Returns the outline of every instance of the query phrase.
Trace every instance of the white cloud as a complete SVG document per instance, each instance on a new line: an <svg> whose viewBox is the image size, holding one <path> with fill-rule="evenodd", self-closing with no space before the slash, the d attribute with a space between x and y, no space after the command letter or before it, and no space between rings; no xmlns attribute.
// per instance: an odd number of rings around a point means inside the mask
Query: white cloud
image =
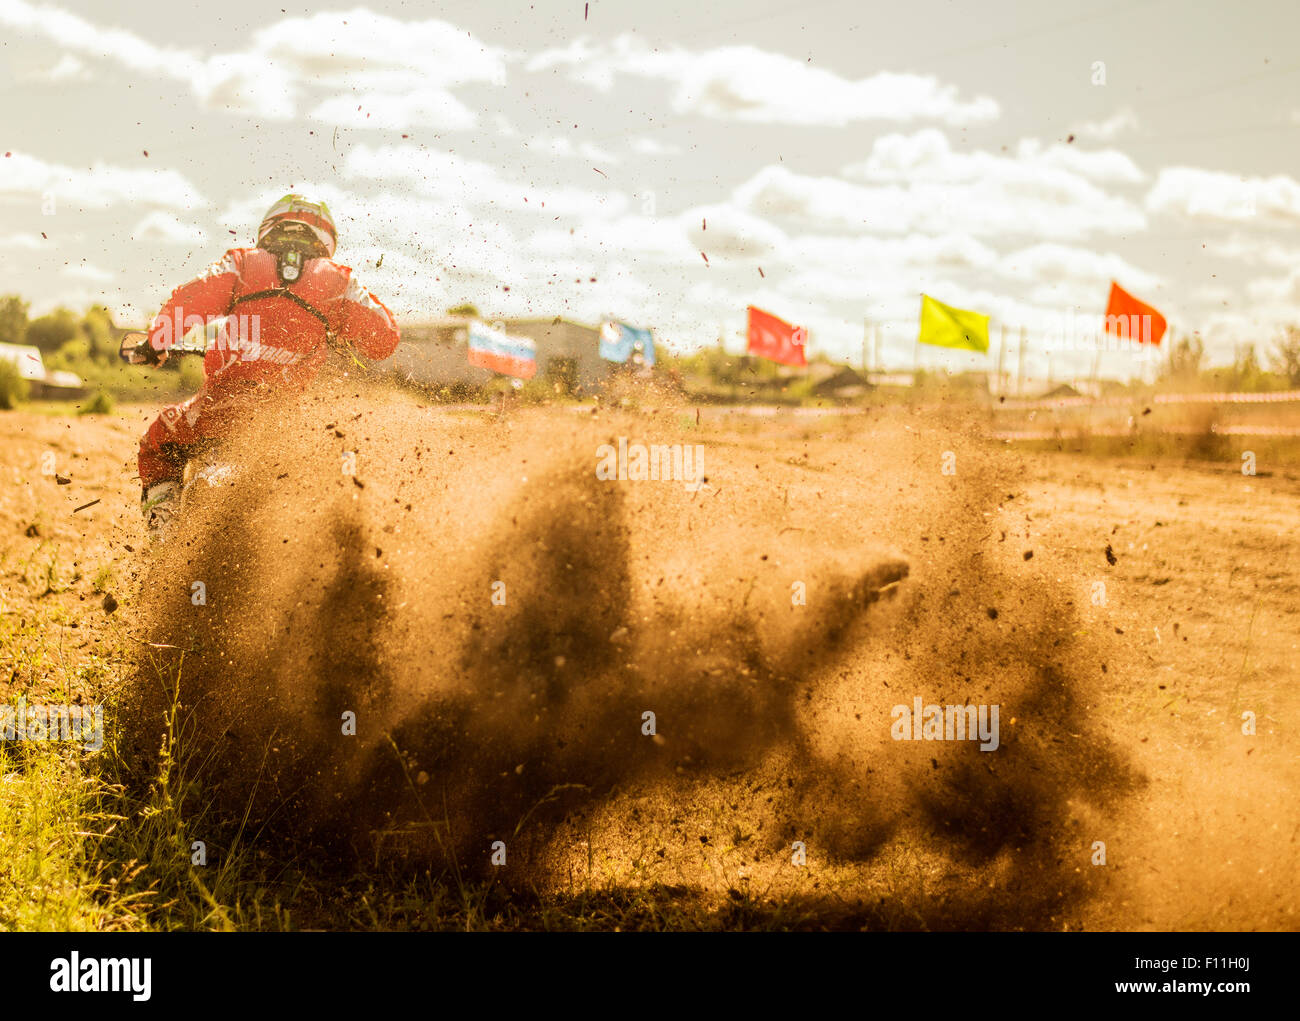
<svg viewBox="0 0 1300 1021"><path fill-rule="evenodd" d="M693 208L682 215L678 220L694 248L707 254L710 258L759 259L773 254L788 244L788 238L783 232L763 219L742 208L729 204Z"/></svg>
<svg viewBox="0 0 1300 1021"><path fill-rule="evenodd" d="M1205 252L1211 255L1236 261L1248 266L1263 265L1283 269L1300 265L1300 249L1284 246L1273 240L1254 238L1238 232L1225 239L1206 242Z"/></svg>
<svg viewBox="0 0 1300 1021"><path fill-rule="evenodd" d="M823 225L890 233L904 232L908 227L914 211L910 209L906 190L898 187L866 188L835 178L800 175L781 165L770 165L763 168L736 189L734 197L739 206L768 216L815 222Z"/></svg>
<svg viewBox="0 0 1300 1021"><path fill-rule="evenodd" d="M1151 212L1217 221L1238 223L1280 221L1291 223L1300 221L1300 183L1288 176L1278 175L1269 178L1241 176L1189 167L1169 167L1161 170L1146 199L1146 207Z"/></svg>
<svg viewBox="0 0 1300 1021"><path fill-rule="evenodd" d="M572 41L564 48L546 50L531 57L525 64L525 69L531 73L566 68L569 79L607 93L613 88L615 70L620 70L610 58L605 47L598 48L585 38L579 38ZM625 48L629 46L628 37L621 37L614 45Z"/></svg>
<svg viewBox="0 0 1300 1021"><path fill-rule="evenodd" d="M830 227L886 233L916 232L937 235L953 232L996 237L1035 236L1048 240L1074 240L1100 232L1116 233L1143 229L1147 223L1140 209L1126 199L1108 194L1078 175L1048 168L1034 173L1011 172L999 163L994 174L957 181L927 180L922 173L907 188L897 184L863 186L837 178L800 175L781 165L765 167L735 190L737 204L754 212Z"/></svg>
<svg viewBox="0 0 1300 1021"><path fill-rule="evenodd" d="M677 112L760 123L837 126L868 120L903 121L925 118L955 125L989 122L999 117L999 106L991 97L962 98L955 86L942 84L933 76L883 71L857 81L794 58L745 45L694 51L678 48L654 48L627 33L597 49L583 39L532 57L525 66L532 72L566 67L572 79L608 92L619 73L675 83L673 107Z"/></svg>
<svg viewBox="0 0 1300 1021"><path fill-rule="evenodd" d="M1204 341L1207 353L1217 361L1225 364L1235 357L1242 347L1253 344L1260 361L1267 367L1271 362L1276 342L1282 339L1286 328L1296 323L1300 309L1297 304L1253 307L1248 314L1225 311L1208 314L1200 321L1198 333Z"/></svg>
<svg viewBox="0 0 1300 1021"><path fill-rule="evenodd" d="M168 62L168 54L132 33L123 30L103 28L60 8L34 5L23 0L3 0L0 4L0 22L18 30L44 36L69 51L78 52L101 59L118 60L137 70L163 74Z"/></svg>
<svg viewBox="0 0 1300 1021"><path fill-rule="evenodd" d="M699 260L699 252L690 242L678 221L633 215L593 219L571 228L552 226L538 229L529 237L528 246L538 254L551 259L570 257L579 254L605 259L615 256L642 266L648 263L681 264Z"/></svg>
<svg viewBox="0 0 1300 1021"><path fill-rule="evenodd" d="M395 93L418 88L448 88L467 83L505 84L507 51L486 45L461 28L441 20L404 21L359 8L348 11L319 12L308 17L281 19L254 33L251 50L260 57L287 68L297 79L334 87Z"/></svg>
<svg viewBox="0 0 1300 1021"><path fill-rule="evenodd" d="M47 83L77 82L90 80L93 76L88 67L75 55L64 52L53 66L35 71L22 76L28 80Z"/></svg>
<svg viewBox="0 0 1300 1021"><path fill-rule="evenodd" d="M373 147L362 144L349 149L343 173L350 178L384 183L390 186L405 187L448 204L487 204L503 197L503 182L496 166L439 150L406 146L389 146Z"/></svg>
<svg viewBox="0 0 1300 1021"><path fill-rule="evenodd" d="M385 146L374 148L360 144L349 151L345 172L349 178L374 180L404 186L439 203L510 210L548 217L597 216L611 217L623 214L630 204L627 194L617 191L598 191L540 180L535 183L504 177L496 166L433 149L410 146Z"/></svg>
<svg viewBox="0 0 1300 1021"><path fill-rule="evenodd" d="M403 94L372 93L336 95L328 98L314 108L308 116L315 120L342 127L401 130L412 127L428 127L438 131L470 129L477 121L477 115L448 91L441 89L423 89Z"/></svg>
<svg viewBox="0 0 1300 1021"><path fill-rule="evenodd" d="M474 116L446 93L451 86L472 83L502 84L505 79L506 51L484 45L451 24L437 20L401 21L358 8L348 12L321 12L305 18L284 18L255 32L247 50L206 56L182 48L159 46L131 32L102 26L63 9L37 6L22 0L0 0L0 23L28 34L42 36L61 47L72 60L78 54L117 63L135 71L184 83L206 108L273 119L292 118L304 91L326 89L337 94L319 105L316 110L355 110L357 92L379 113L377 117L348 120L353 127L404 127L417 124L460 128L473 126Z"/></svg>
<svg viewBox="0 0 1300 1021"><path fill-rule="evenodd" d="M16 249L37 250L49 246L49 242L42 240L37 233L25 234L16 233L0 237L0 249Z"/></svg>
<svg viewBox="0 0 1300 1021"><path fill-rule="evenodd" d="M1094 288L1113 280L1119 281L1128 289L1150 290L1162 282L1160 277L1134 266L1117 254L1099 252L1090 248L1082 248L1050 243L1039 243L1008 253L999 259L997 269L1002 276L1016 281L1054 284L1065 283Z"/></svg>
<svg viewBox="0 0 1300 1021"><path fill-rule="evenodd" d="M142 73L179 81L188 86L205 105L281 118L293 113L292 85L278 68L241 55L220 55L205 59L188 50L158 46L128 31L102 26L57 7L38 7L23 0L1 0L0 23L30 34L44 36L67 52L105 60Z"/></svg>
<svg viewBox="0 0 1300 1021"><path fill-rule="evenodd" d="M1074 188L1078 176L1101 182L1132 184L1141 183L1146 177L1128 156L1115 150L1088 151L1057 143L1045 149L1036 140L1026 139L1020 142L1013 157L976 150L968 153L954 152L944 132L929 127L911 135L893 134L878 138L867 161L845 167L844 176L876 182L929 182L951 184L998 180L1011 187L1026 186L1041 190L1046 185L1063 190Z"/></svg>
<svg viewBox="0 0 1300 1021"><path fill-rule="evenodd" d="M194 60L185 78L203 105L210 109L280 120L290 119L295 114L298 89L293 76L285 69L253 53L218 54L204 60Z"/></svg>
<svg viewBox="0 0 1300 1021"><path fill-rule="evenodd" d="M1140 123L1136 115L1130 108L1123 108L1105 120L1084 122L1076 127L1073 132L1081 137L1105 142L1111 141L1127 131L1136 130Z"/></svg>
<svg viewBox="0 0 1300 1021"><path fill-rule="evenodd" d="M613 154L588 141L584 141L575 145L572 140L564 136L540 136L530 139L525 145L532 151L546 152L553 156L563 159L579 159L608 166L618 165L623 161Z"/></svg>
<svg viewBox="0 0 1300 1021"><path fill-rule="evenodd" d="M61 271L65 276L97 283L106 282L114 278L114 274L84 261L80 263L65 265Z"/></svg>
<svg viewBox="0 0 1300 1021"><path fill-rule="evenodd" d="M98 162L89 170L49 163L18 151L6 158L0 158L0 194L22 195L40 203L47 196L53 196L56 215L61 207L103 209L119 204L157 205L175 209L188 209L205 206L207 202L182 174L170 169L140 169L119 167Z"/></svg>
<svg viewBox="0 0 1300 1021"><path fill-rule="evenodd" d="M1300 305L1300 267L1285 276L1260 278L1252 281L1247 285L1247 292L1253 300Z"/></svg>
<svg viewBox="0 0 1300 1021"><path fill-rule="evenodd" d="M254 34L251 52L256 60L282 69L296 85L343 90L319 103L310 116L349 127L401 129L420 126L443 130L467 130L477 124L477 115L450 91L466 84L504 85L506 78L506 51L484 44L462 29L441 20L403 21L358 8L347 12L319 12L309 17L283 19Z"/></svg>
<svg viewBox="0 0 1300 1021"><path fill-rule="evenodd" d="M965 234L948 233L939 235L912 234L899 238L884 238L865 236L800 235L790 239L787 262L795 265L806 264L824 267L839 266L848 268L859 279L852 294L856 295L864 287L874 287L881 274L895 268L909 273L919 267L946 270L991 268L997 261L997 254L993 249Z"/></svg>
<svg viewBox="0 0 1300 1021"><path fill-rule="evenodd" d="M682 150L679 146L663 143L651 138L641 136L631 140L630 149L638 155L655 156L663 156L679 154Z"/></svg>
<svg viewBox="0 0 1300 1021"><path fill-rule="evenodd" d="M131 240L138 242L196 246L206 244L208 240L208 233L197 225L184 223L173 214L156 210L146 215L131 232Z"/></svg>
<svg viewBox="0 0 1300 1021"><path fill-rule="evenodd" d="M1085 150L1069 144L1055 144L1041 151L1037 142L1023 139L1018 148L1018 158L1037 167L1065 170L1101 183L1122 184L1140 184L1148 178L1127 155L1115 149L1095 150Z"/></svg>

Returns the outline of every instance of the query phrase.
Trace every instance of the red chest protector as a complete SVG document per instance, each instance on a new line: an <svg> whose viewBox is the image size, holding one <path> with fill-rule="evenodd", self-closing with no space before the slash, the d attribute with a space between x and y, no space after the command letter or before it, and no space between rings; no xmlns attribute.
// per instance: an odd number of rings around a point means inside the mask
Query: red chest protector
<svg viewBox="0 0 1300 1021"><path fill-rule="evenodd" d="M239 252L236 262L238 276L231 302L231 312L236 313L239 306L268 299L288 300L317 320L324 330L327 341L333 341L337 326L337 312L332 318L329 310L337 310L347 293L350 275L349 269L324 258L309 259L302 262L284 264L272 253L263 249L246 249Z"/></svg>

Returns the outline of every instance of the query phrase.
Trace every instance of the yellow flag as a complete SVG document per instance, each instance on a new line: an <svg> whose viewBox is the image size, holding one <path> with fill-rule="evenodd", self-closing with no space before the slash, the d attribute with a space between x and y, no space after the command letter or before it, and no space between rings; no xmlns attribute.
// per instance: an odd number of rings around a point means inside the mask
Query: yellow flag
<svg viewBox="0 0 1300 1021"><path fill-rule="evenodd" d="M949 306L923 294L922 299L919 342L930 345L987 352L989 346L988 333L989 316Z"/></svg>

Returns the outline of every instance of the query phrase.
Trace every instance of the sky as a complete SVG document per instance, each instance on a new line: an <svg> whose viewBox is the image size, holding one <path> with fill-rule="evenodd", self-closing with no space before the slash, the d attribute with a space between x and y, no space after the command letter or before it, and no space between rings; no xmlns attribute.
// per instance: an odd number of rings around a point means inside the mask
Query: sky
<svg viewBox="0 0 1300 1021"><path fill-rule="evenodd" d="M232 247L249 245L265 208L288 190L327 200L340 228L339 256L405 322L427 321L468 300L488 318L557 314L593 323L612 317L656 328L660 341L682 352L719 340L739 351L749 303L808 329L810 350L859 363L867 337L885 367L985 368L1025 330L1029 375L1136 375L1143 362L1129 349L1097 353L1095 331L1112 279L1166 315L1176 336L1199 335L1216 364L1250 341L1266 351L1286 323L1300 323L1300 8L1289 2L1096 2L787 0L389 3L307 8L242 0L109 3L0 1L0 293L21 293L37 312L102 302L125 324L144 324L172 290ZM989 355L916 347L920 294L992 315Z"/></svg>

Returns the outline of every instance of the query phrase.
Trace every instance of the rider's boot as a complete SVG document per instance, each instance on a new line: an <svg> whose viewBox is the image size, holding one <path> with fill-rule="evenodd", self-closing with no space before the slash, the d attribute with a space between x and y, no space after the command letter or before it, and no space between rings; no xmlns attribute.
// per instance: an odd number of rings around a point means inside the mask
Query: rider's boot
<svg viewBox="0 0 1300 1021"><path fill-rule="evenodd" d="M155 541L161 541L174 524L179 512L180 483L174 480L166 480L148 487L142 495L141 508L150 538Z"/></svg>

